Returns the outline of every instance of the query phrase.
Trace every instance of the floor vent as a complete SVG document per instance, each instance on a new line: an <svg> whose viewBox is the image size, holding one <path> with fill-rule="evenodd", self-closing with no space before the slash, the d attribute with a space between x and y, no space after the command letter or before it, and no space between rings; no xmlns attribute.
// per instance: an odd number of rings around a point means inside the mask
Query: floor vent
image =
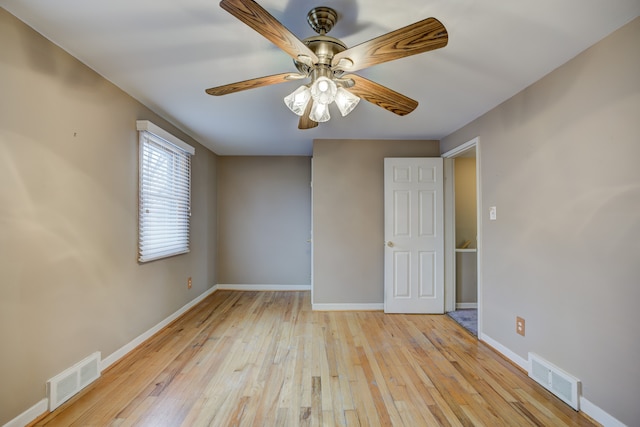
<svg viewBox="0 0 640 427"><path fill-rule="evenodd" d="M47 381L47 390L49 401L49 411L52 411L95 380L100 376L100 368L101 352L96 352Z"/></svg>
<svg viewBox="0 0 640 427"><path fill-rule="evenodd" d="M528 375L574 409L579 410L580 381L571 375L565 372L539 356L533 353L529 353L529 360Z"/></svg>

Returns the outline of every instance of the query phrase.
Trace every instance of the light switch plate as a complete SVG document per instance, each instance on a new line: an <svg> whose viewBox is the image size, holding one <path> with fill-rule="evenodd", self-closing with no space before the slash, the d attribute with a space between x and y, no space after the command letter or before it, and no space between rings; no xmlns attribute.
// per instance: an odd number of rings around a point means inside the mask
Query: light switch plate
<svg viewBox="0 0 640 427"><path fill-rule="evenodd" d="M497 209L494 205L493 207L490 207L489 218L491 220L496 220L497 218Z"/></svg>

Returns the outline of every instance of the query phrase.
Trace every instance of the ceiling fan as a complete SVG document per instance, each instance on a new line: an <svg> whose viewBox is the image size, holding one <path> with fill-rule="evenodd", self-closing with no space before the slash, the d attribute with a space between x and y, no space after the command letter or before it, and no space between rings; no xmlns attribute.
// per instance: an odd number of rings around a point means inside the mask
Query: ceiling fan
<svg viewBox="0 0 640 427"><path fill-rule="evenodd" d="M314 8L308 13L307 21L317 35L300 40L256 2L252 0L222 0L219 6L256 31L292 57L298 72L288 72L256 78L207 89L205 93L218 96L269 85L310 78L310 83L302 85L284 99L285 103L291 111L300 116L298 128L303 129L313 128L330 119L329 106L334 101L344 117L363 99L401 116L408 114L417 107L418 102L377 83L352 73L371 66L444 47L448 44L448 33L442 23L434 18L428 18L349 48L340 40L327 35L338 20L338 14L334 9L322 6Z"/></svg>

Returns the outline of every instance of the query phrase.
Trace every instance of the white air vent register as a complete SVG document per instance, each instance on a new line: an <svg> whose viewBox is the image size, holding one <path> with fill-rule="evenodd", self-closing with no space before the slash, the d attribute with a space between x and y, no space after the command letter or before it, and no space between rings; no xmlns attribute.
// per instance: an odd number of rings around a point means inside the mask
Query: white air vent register
<svg viewBox="0 0 640 427"><path fill-rule="evenodd" d="M529 353L529 358L528 375L570 406L577 411L579 406L580 381L534 353Z"/></svg>
<svg viewBox="0 0 640 427"><path fill-rule="evenodd" d="M49 399L49 411L52 411L95 380L100 376L100 368L101 352L96 352L47 381L47 391Z"/></svg>

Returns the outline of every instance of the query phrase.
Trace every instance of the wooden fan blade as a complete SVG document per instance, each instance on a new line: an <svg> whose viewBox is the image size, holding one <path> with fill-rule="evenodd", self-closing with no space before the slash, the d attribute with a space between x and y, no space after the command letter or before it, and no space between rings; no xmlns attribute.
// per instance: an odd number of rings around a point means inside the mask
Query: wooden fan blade
<svg viewBox="0 0 640 427"><path fill-rule="evenodd" d="M332 66L340 68L347 72L353 72L370 66L444 47L448 44L448 32L441 22L434 18L428 18L355 46L337 54L333 57ZM346 61L339 65L341 59Z"/></svg>
<svg viewBox="0 0 640 427"><path fill-rule="evenodd" d="M219 96L269 85L277 84L300 78L300 76L294 73L284 73L256 78L206 89L206 93L216 96Z"/></svg>
<svg viewBox="0 0 640 427"><path fill-rule="evenodd" d="M311 99L308 103L304 113L300 118L298 126L298 129L310 129L318 126L318 122L313 121L309 117L310 112L311 112L313 102Z"/></svg>
<svg viewBox="0 0 640 427"><path fill-rule="evenodd" d="M348 91L361 98L398 115L403 116L409 114L418 106L418 102L386 87L357 75L347 75L346 79L352 79L356 84L352 87L348 88Z"/></svg>
<svg viewBox="0 0 640 427"><path fill-rule="evenodd" d="M319 62L317 56L301 41L283 25L257 3L252 0L223 0L219 3L222 8L253 29L291 56L294 59L301 59L298 57L306 57L310 58L313 64Z"/></svg>

